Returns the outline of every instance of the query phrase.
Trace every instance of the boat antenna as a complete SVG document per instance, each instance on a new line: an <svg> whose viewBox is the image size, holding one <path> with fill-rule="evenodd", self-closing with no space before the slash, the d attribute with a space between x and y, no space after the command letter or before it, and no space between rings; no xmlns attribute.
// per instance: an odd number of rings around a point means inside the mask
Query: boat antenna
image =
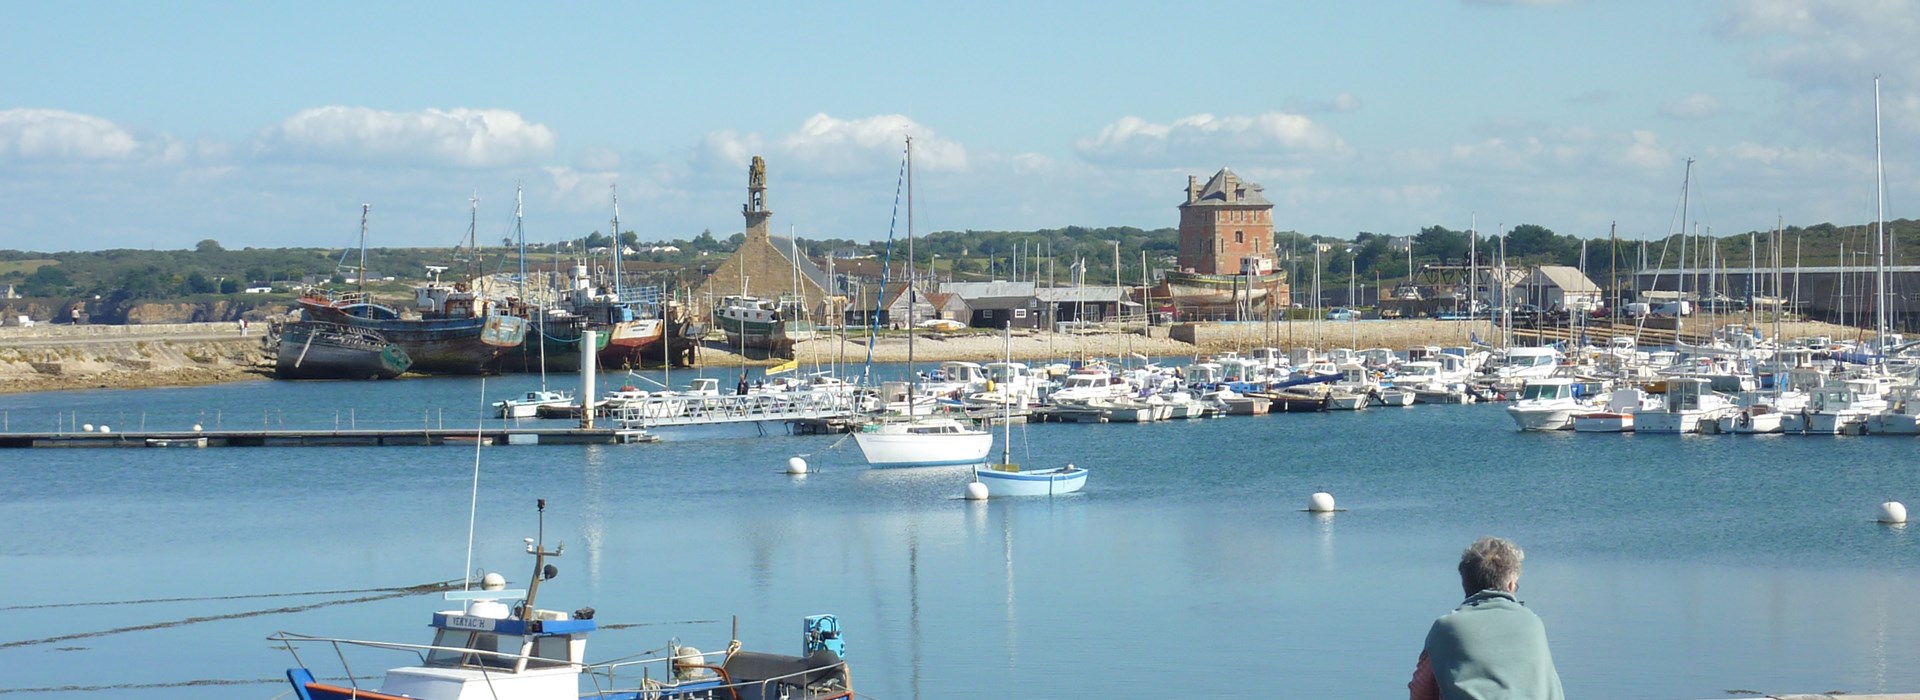
<svg viewBox="0 0 1920 700"><path fill-rule="evenodd" d="M483 375L480 384L480 391L482 402L481 417L476 429L474 469L472 473L470 503L469 529L467 543L466 567L463 573L463 591L469 590L472 583L472 569L474 534L477 515L477 496L480 462L480 447L483 441L482 436L484 428L486 379Z"/></svg>
<svg viewBox="0 0 1920 700"><path fill-rule="evenodd" d="M564 542L559 543L553 551L544 550L544 521L545 499L537 499L536 503L539 514L538 540L530 539L526 541L526 552L535 556L535 565L526 596L522 606L521 620L533 620L535 613L535 601L540 583L558 575L557 569L544 563L546 556L559 557L564 550Z"/></svg>

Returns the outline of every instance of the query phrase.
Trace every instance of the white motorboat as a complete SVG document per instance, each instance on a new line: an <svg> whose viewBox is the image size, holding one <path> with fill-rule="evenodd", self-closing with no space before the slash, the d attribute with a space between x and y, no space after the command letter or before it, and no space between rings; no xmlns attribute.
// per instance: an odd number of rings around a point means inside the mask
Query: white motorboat
<svg viewBox="0 0 1920 700"><path fill-rule="evenodd" d="M1634 414L1634 431L1638 433L1699 433L1708 423L1717 426L1720 418L1736 413L1739 409L1730 399L1711 390L1711 381L1703 377L1677 377L1668 380L1664 401L1659 407L1636 410Z"/></svg>
<svg viewBox="0 0 1920 700"><path fill-rule="evenodd" d="M493 407L497 409L499 417L511 419L534 418L539 414L539 409L544 406L558 407L573 405L574 397L571 391L542 389L529 391L522 397L494 402Z"/></svg>
<svg viewBox="0 0 1920 700"><path fill-rule="evenodd" d="M1608 393L1599 410L1573 414L1571 421L1572 429L1576 432L1615 433L1635 431L1635 416L1638 411L1658 407L1661 399L1637 388L1623 388Z"/></svg>
<svg viewBox="0 0 1920 700"><path fill-rule="evenodd" d="M1801 412L1785 414L1782 420L1784 432L1831 435L1859 432L1869 419L1887 410L1889 403L1879 392L1879 382L1874 379L1849 379L1842 382L1815 388L1810 393L1806 407Z"/></svg>
<svg viewBox="0 0 1920 700"><path fill-rule="evenodd" d="M1876 434L1885 434L1908 435L1920 434L1920 385L1904 385L1894 388L1888 401L1888 409L1868 419L1863 428L1865 432Z"/></svg>
<svg viewBox="0 0 1920 700"><path fill-rule="evenodd" d="M1578 413L1589 412L1592 407L1575 396L1576 380L1562 377L1529 378L1523 386L1520 399L1505 409L1521 431L1550 431L1572 429L1573 416Z"/></svg>

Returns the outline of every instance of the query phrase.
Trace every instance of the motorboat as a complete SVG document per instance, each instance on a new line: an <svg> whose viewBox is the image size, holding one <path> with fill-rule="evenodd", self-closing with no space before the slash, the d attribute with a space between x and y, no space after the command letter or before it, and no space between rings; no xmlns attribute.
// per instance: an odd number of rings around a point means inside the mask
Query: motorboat
<svg viewBox="0 0 1920 700"><path fill-rule="evenodd" d="M1889 403L1879 392L1879 382L1874 379L1849 379L1813 389L1803 410L1782 416L1783 432L1831 435L1859 432L1869 419L1887 410Z"/></svg>
<svg viewBox="0 0 1920 700"><path fill-rule="evenodd" d="M539 389L526 392L522 397L497 401L492 405L498 412L499 417L509 419L532 418L539 416L542 406L570 406L575 402L571 391Z"/></svg>
<svg viewBox="0 0 1920 700"><path fill-rule="evenodd" d="M1617 433L1635 431L1635 414L1642 409L1649 410L1660 406L1661 398L1638 388L1623 388L1607 393L1598 410L1574 413L1571 419L1571 427L1576 432Z"/></svg>
<svg viewBox="0 0 1920 700"><path fill-rule="evenodd" d="M462 602L462 607L433 613L429 626L435 633L431 644L377 642L279 632L268 638L289 650L299 665L285 672L297 700L460 700L483 698L502 700L572 700L583 697L610 700L691 700L698 698L829 700L854 697L839 624L832 614L804 617L801 655L793 656L740 650L736 639L717 658L676 642L657 652L600 664L586 663L587 637L597 629L593 608L583 607L570 612L536 607L541 584L559 573L547 560L561 556L564 543L548 551L542 539L526 538L526 552L535 558L528 589L507 591L505 578L496 573L483 576L477 590L447 591L446 599ZM413 663L389 668L379 680L354 674L345 661L378 652L392 653ZM330 658L342 659L339 671L318 672L307 663ZM615 690L615 679L631 679L632 687Z"/></svg>
<svg viewBox="0 0 1920 700"><path fill-rule="evenodd" d="M1739 409L1729 398L1711 390L1711 380L1705 377L1685 376L1668 379L1663 403L1657 407L1636 410L1634 416L1634 430L1638 433L1699 433L1707 423L1717 426L1720 418L1736 413Z"/></svg>
<svg viewBox="0 0 1920 700"><path fill-rule="evenodd" d="M1551 431L1571 429L1574 414L1590 411L1591 406L1580 399L1576 394L1577 383L1574 379L1561 377L1545 377L1526 380L1518 400L1507 407L1506 411L1521 431Z"/></svg>

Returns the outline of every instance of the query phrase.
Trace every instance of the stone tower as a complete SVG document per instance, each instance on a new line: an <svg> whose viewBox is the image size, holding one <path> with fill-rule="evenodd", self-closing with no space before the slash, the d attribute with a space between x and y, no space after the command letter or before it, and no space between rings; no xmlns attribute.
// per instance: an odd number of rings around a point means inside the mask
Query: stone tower
<svg viewBox="0 0 1920 700"><path fill-rule="evenodd" d="M756 155L752 160L749 171L748 194L747 202L743 206L743 214L745 218L744 234L749 244L756 241L766 242L770 235L767 228L772 212L766 208L765 196L766 184L765 164L762 158Z"/></svg>

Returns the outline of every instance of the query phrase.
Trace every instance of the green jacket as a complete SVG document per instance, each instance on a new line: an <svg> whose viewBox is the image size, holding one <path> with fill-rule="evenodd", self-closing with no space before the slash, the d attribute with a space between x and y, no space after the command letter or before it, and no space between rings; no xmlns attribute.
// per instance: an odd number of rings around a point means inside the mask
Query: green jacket
<svg viewBox="0 0 1920 700"><path fill-rule="evenodd" d="M1427 636L1425 648L1442 697L1448 700L1563 700L1564 694L1552 660L1542 621L1509 593L1489 588L1469 597L1452 612L1436 620Z"/></svg>

